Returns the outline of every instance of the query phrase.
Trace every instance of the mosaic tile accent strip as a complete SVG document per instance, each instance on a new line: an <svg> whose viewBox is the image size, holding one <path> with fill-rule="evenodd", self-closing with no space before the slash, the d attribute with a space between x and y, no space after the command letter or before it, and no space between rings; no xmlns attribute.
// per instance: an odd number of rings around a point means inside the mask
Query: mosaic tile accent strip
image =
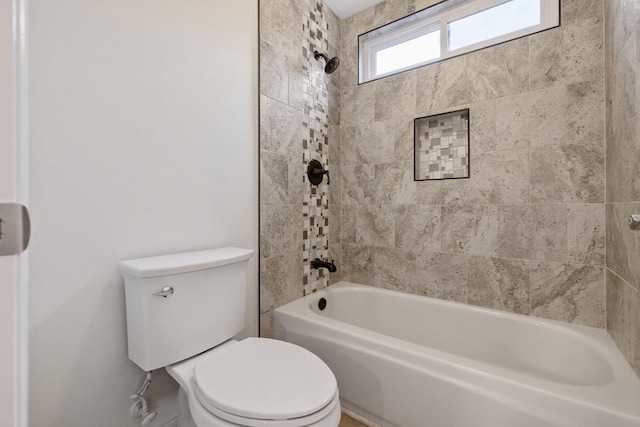
<svg viewBox="0 0 640 427"><path fill-rule="evenodd" d="M466 178L470 177L469 156L469 110L467 109L416 119L414 123L415 127L415 180L432 180Z"/></svg>
<svg viewBox="0 0 640 427"><path fill-rule="evenodd" d="M308 3L304 2L304 7L308 8L303 15L303 32L304 36L302 49L303 59L303 70L308 75L303 88L305 103L303 118L303 154L304 172L311 160L318 160L326 169L328 165L328 86L323 68L325 63L314 60L314 50L325 52L328 48L328 24L324 14L324 4L320 1L312 0ZM303 233L303 294L307 295L328 286L328 272L324 270L312 270L310 264L313 259L318 258L326 260L328 256L328 238L329 234L328 211L328 191L326 179L318 186L310 185L306 173L303 177L304 187L303 216L304 220Z"/></svg>

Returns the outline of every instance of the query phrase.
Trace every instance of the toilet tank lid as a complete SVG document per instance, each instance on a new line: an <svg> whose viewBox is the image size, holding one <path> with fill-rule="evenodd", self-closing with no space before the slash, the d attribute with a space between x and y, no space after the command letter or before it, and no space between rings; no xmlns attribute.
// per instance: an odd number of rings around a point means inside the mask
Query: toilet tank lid
<svg viewBox="0 0 640 427"><path fill-rule="evenodd" d="M151 277L182 273L207 269L234 263L249 259L253 254L254 250L230 247L166 255L122 261L118 265L120 271L126 274L137 277Z"/></svg>

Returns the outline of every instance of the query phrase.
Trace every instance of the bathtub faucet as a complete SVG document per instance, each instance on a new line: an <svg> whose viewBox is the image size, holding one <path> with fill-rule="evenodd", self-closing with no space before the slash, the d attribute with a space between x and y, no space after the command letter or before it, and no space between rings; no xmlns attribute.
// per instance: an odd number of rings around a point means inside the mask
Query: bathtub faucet
<svg viewBox="0 0 640 427"><path fill-rule="evenodd" d="M326 268L331 273L336 272L337 268L332 259L332 262L327 262L322 260L318 258L315 258L311 263L311 265L313 269L317 269Z"/></svg>

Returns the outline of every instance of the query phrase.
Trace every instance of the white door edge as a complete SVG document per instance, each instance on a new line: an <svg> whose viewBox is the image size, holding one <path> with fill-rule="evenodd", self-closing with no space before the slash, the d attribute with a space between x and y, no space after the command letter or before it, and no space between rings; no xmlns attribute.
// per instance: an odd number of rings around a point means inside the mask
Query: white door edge
<svg viewBox="0 0 640 427"><path fill-rule="evenodd" d="M27 201L27 77L26 9L28 0L0 0L0 202L18 202L26 205ZM27 274L27 254L0 258L0 348L0 426L28 427L28 383Z"/></svg>

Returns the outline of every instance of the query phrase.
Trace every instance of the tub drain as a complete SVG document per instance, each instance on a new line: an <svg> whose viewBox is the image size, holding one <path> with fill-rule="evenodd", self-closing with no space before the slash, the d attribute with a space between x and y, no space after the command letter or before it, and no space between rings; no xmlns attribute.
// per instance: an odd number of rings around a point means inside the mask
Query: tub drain
<svg viewBox="0 0 640 427"><path fill-rule="evenodd" d="M325 309L327 304L327 302L325 298L321 298L318 303L318 307L321 311Z"/></svg>

